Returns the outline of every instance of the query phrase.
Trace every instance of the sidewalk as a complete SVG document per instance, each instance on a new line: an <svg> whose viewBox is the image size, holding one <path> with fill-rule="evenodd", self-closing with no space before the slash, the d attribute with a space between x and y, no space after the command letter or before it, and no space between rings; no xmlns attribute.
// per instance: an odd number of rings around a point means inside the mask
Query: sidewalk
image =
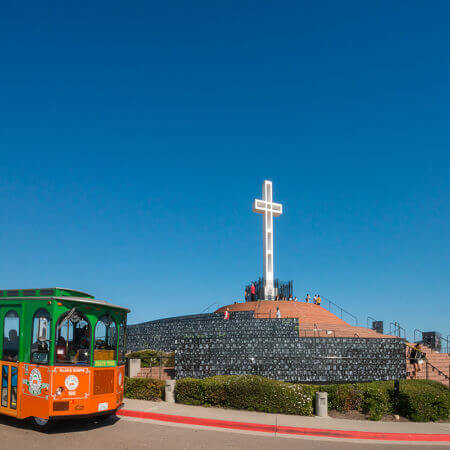
<svg viewBox="0 0 450 450"><path fill-rule="evenodd" d="M118 415L175 423L234 429L253 431L276 434L306 435L350 439L363 439L405 441L440 442L450 442L450 423L379 422L327 418L309 417L278 414L274 414L186 405L176 403L172 403L125 399L125 405Z"/></svg>

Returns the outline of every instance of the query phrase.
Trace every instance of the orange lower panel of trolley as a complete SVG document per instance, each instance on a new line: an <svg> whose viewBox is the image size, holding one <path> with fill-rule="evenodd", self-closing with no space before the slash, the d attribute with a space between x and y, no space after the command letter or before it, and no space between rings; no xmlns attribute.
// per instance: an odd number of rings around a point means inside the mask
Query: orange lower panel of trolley
<svg viewBox="0 0 450 450"><path fill-rule="evenodd" d="M49 366L22 364L21 375L23 380L20 394L22 400L19 418L24 418L32 416L43 418L68 416L104 414L109 411L113 411L120 407L123 401L124 366L105 368L57 366Z"/></svg>

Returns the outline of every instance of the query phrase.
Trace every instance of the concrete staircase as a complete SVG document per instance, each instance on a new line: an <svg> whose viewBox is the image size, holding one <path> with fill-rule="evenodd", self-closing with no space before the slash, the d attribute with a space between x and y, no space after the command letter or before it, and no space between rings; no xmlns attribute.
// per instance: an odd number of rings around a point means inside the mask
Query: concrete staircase
<svg viewBox="0 0 450 450"><path fill-rule="evenodd" d="M407 347L407 363L406 367L407 375L407 379L425 379L437 381L449 387L450 387L450 354L446 353L439 353L433 350L428 346L421 344L421 349L425 354L424 362L421 366L421 370L417 372L414 370L414 366L410 362L409 351L409 347Z"/></svg>

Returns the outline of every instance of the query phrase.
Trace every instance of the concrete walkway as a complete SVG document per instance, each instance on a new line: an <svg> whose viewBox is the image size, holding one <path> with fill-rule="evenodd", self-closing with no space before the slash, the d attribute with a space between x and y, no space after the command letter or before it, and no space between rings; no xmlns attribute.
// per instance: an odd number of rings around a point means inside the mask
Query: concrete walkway
<svg viewBox="0 0 450 450"><path fill-rule="evenodd" d="M148 418L152 420L226 428L243 429L263 432L325 436L338 438L412 441L416 440L450 442L450 423L379 422L286 415L194 406L161 402L125 399L125 407L117 414L135 417Z"/></svg>

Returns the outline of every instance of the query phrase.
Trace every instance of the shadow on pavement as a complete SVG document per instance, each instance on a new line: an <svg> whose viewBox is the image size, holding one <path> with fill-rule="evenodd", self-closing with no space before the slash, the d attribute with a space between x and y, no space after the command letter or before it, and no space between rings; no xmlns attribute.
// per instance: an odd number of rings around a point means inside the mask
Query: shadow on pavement
<svg viewBox="0 0 450 450"><path fill-rule="evenodd" d="M0 415L0 424L13 427L17 429L25 429L34 430L46 434L55 434L79 432L84 432L101 428L104 428L112 426L120 420L118 416L112 416L102 419L97 418L85 419L75 419L59 420L54 422L49 429L41 430L35 428L32 424L30 420L20 420L12 417Z"/></svg>

